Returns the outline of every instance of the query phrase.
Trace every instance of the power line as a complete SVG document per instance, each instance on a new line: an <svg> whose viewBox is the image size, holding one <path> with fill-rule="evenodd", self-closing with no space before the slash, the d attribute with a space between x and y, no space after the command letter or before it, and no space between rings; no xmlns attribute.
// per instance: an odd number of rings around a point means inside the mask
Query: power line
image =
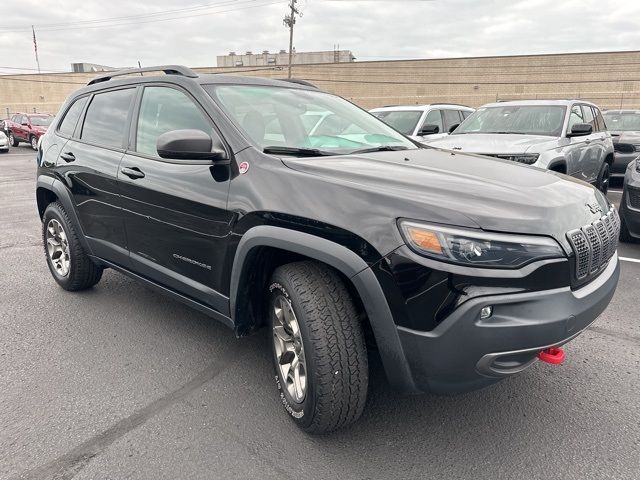
<svg viewBox="0 0 640 480"><path fill-rule="evenodd" d="M83 20L72 22L68 22L44 24L35 24L39 28L60 27L96 23L100 23L137 18L157 16L165 15L173 13L177 13L185 11L191 11L205 9L228 4L236 3L239 0L225 0L225 1L196 6L180 8L171 10L167 10L150 13L113 17L109 17L97 19ZM25 25L26 26L12 27L0 27L0 31L10 30L8 31L28 30L29 26ZM259 1L257 0L242 0L245 1Z"/></svg>
<svg viewBox="0 0 640 480"><path fill-rule="evenodd" d="M109 28L132 25L138 25L150 23L173 21L189 18L205 16L231 12L283 3L286 0L277 0L275 1L253 5L245 5L240 7L214 11L210 12L201 12L196 14L177 16L169 18L162 18L158 19L132 22L117 23L101 25L77 26L46 28L39 29L40 32L46 32L95 29ZM5 33L24 32L25 30L22 29L18 30L1 30L0 33ZM243 0L246 1L253 2L262 0Z"/></svg>

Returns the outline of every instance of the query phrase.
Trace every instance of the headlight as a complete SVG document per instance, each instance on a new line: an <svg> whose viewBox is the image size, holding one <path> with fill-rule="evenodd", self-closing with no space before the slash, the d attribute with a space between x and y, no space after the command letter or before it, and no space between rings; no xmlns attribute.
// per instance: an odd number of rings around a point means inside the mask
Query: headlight
<svg viewBox="0 0 640 480"><path fill-rule="evenodd" d="M525 164L530 165L536 163L539 157L539 154L518 154L514 155L502 154L498 154L494 157Z"/></svg>
<svg viewBox="0 0 640 480"><path fill-rule="evenodd" d="M515 269L537 260L553 258L564 258L565 256L559 244L551 238L525 235L499 234L423 224L400 219L399 224L402 235L406 243L417 253L424 256L452 263L481 267L510 268Z"/></svg>

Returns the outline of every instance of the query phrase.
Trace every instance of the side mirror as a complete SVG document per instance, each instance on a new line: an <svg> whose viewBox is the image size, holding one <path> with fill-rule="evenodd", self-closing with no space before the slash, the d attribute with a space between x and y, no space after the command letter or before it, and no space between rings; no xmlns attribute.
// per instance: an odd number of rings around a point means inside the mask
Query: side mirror
<svg viewBox="0 0 640 480"><path fill-rule="evenodd" d="M592 125L584 123L577 123L572 126L571 132L566 135L570 138L573 137L577 137L590 135L593 131Z"/></svg>
<svg viewBox="0 0 640 480"><path fill-rule="evenodd" d="M455 124L451 125L448 131L449 134L453 133L453 131L455 131L460 124L458 123L459 124Z"/></svg>
<svg viewBox="0 0 640 480"><path fill-rule="evenodd" d="M168 159L191 160L209 160L214 161L227 160L227 154L220 142L214 143L210 135L200 130L190 129L176 130L167 132L159 136L156 144L158 155L162 158Z"/></svg>
<svg viewBox="0 0 640 480"><path fill-rule="evenodd" d="M423 136L435 134L439 133L439 126L432 124L426 124L419 130L418 134L419 136Z"/></svg>
<svg viewBox="0 0 640 480"><path fill-rule="evenodd" d="M30 125L26 122L22 122L21 125L24 126L28 126Z"/></svg>

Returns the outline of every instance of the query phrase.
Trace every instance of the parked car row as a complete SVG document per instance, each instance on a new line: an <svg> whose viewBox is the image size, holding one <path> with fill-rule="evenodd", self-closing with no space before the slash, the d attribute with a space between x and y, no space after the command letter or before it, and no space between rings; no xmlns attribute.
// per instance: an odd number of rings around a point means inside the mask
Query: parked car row
<svg viewBox="0 0 640 480"><path fill-rule="evenodd" d="M640 237L640 192L637 178L640 161L635 161L640 154L640 110L609 110L602 113L594 103L576 100L533 100L491 103L476 110L456 105L446 104L418 106L397 106L372 109L370 112L400 132L415 140L433 147L488 156L566 174L592 184L606 195L612 178L624 178L623 195L620 212L623 218L621 237L622 241L631 241Z"/></svg>
<svg viewBox="0 0 640 480"><path fill-rule="evenodd" d="M0 137L0 151L8 151L10 146L16 147L22 142L29 143L33 150L37 150L38 143L40 139L46 132L55 117L49 114L33 113L34 114L24 113L15 113L8 119L2 121ZM3 149L3 137L6 137L6 148Z"/></svg>

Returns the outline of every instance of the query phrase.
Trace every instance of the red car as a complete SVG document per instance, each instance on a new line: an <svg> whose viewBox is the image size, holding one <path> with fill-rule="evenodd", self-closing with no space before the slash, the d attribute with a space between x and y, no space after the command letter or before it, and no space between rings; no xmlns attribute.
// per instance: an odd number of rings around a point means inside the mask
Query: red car
<svg viewBox="0 0 640 480"><path fill-rule="evenodd" d="M21 142L26 142L30 143L33 149L37 151L38 142L39 138L46 133L48 127L52 122L55 116L48 114L37 114L17 113L12 116L10 120L4 121L8 126L10 144L15 147Z"/></svg>

